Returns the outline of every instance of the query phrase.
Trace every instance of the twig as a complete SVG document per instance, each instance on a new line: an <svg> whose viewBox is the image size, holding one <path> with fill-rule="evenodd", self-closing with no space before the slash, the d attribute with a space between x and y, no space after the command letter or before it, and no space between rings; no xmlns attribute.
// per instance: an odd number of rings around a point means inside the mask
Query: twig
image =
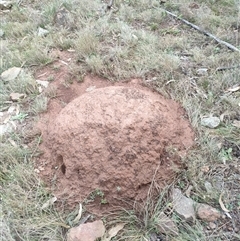
<svg viewBox="0 0 240 241"><path fill-rule="evenodd" d="M233 69L238 68L240 68L240 65L235 66L223 67L219 67L215 70L217 71L221 71Z"/></svg>
<svg viewBox="0 0 240 241"><path fill-rule="evenodd" d="M81 219L83 220L80 220L79 224L84 224L91 216L92 215L88 215L85 217Z"/></svg>
<svg viewBox="0 0 240 241"><path fill-rule="evenodd" d="M207 36L213 39L220 44L222 44L226 46L230 49L234 51L236 51L240 53L240 49L237 48L229 43L226 42L220 39L197 26L198 25L193 24L190 22L164 9L163 9L166 13L175 18L176 18L189 26L190 26L195 29Z"/></svg>

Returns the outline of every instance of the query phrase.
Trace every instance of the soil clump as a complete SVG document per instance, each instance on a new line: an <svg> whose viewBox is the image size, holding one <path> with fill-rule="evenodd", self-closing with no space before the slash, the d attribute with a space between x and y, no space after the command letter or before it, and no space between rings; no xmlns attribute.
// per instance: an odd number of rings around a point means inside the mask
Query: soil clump
<svg viewBox="0 0 240 241"><path fill-rule="evenodd" d="M64 107L57 98L50 101L48 111L42 115L39 126L42 131L43 141L41 148L44 154L40 158L38 163L42 170L40 174L51 187L58 199L72 206L82 201L90 209L103 211L113 206L124 206L128 203L146 200L150 185L154 179L154 187L159 190L172 181L177 172L181 167L180 155L185 155L187 150L193 145L194 134L182 108L175 101L167 99L141 85L139 80L133 80L128 83L114 84L98 79L94 80L88 76L83 83L75 84L75 88L71 87L65 95L67 103ZM64 90L59 84L58 91Z"/></svg>

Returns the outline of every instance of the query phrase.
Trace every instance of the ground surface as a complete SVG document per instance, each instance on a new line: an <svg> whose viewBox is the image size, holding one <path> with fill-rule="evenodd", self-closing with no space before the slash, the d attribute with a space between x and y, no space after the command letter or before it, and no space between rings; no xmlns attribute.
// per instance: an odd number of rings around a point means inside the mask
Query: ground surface
<svg viewBox="0 0 240 241"><path fill-rule="evenodd" d="M120 220L129 223L115 240L149 240L150 234L156 227L156 210L163 209L175 222L179 228L179 234L177 238L166 236L167 240L239 240L240 213L239 160L240 147L239 108L240 99L239 84L240 73L239 66L239 54L166 14L164 8L197 25L221 39L239 48L240 2L236 0L204 1L144 1L116 1L110 10L103 1L19 1L13 4L12 9L0 9L1 19L1 62L0 73L13 66L24 67L25 74L14 81L6 82L0 80L1 116L1 130L7 126L10 131L1 136L1 167L0 171L2 231L3 240L64 240L66 232L71 225L76 214L64 209L66 203L59 201L57 211L54 205L42 210L43 205L54 196L52 191L42 183L39 177L44 170L42 163L34 163L41 153L39 147L44 141L40 131L35 128L40 113L49 112L54 120L60 110L76 97L91 89L109 86L107 81L120 83L132 79L140 79L144 85L165 97L176 101L183 107L195 133L195 145L182 160L186 167L179 175L172 185L180 188L196 201L206 203L222 211L222 218L212 225L199 221L190 226L174 214L171 208L171 202L167 190L156 206L155 200L142 208L136 208L121 215L116 215L106 222L110 227L114 220ZM205 116L215 116L220 118L221 124L214 130L201 125L201 119ZM50 86L47 90L36 82L37 79L50 82ZM23 94L20 99L12 100L11 93ZM102 192L97 192L93 198L101 200ZM41 34L39 28L46 29L48 33ZM93 75L97 80L92 82Z"/></svg>

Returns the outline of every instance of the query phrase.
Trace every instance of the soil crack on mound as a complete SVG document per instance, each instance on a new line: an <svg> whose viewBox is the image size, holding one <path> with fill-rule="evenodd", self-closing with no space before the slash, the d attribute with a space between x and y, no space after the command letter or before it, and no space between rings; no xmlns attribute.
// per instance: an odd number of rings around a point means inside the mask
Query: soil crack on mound
<svg viewBox="0 0 240 241"><path fill-rule="evenodd" d="M142 201L146 199L149 187L153 179L159 188L163 188L168 183L172 181L176 172L181 166L179 152L184 153L193 145L194 133L188 121L184 118L185 112L174 100L167 100L158 94L144 88L139 88L135 86L112 86L101 88L83 94L73 100L65 106L47 126L43 136L43 143L41 147L45 152L41 158L45 165L45 171L42 175L47 182L51 184L52 178L57 177L53 192L60 199L66 200L67 204L71 205L88 200L90 195L98 190L101 195L101 204L122 206L124 201L128 200L137 201ZM92 200L97 206L96 200Z"/></svg>

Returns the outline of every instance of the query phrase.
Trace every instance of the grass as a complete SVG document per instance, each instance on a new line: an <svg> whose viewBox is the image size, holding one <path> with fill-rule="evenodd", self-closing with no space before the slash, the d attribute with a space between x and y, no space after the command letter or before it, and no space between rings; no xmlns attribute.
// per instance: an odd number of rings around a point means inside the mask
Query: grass
<svg viewBox="0 0 240 241"><path fill-rule="evenodd" d="M168 204L167 191L167 187L160 195L156 201L152 196L150 192L148 198L145 203L140 205L139 204L133 205L133 210L123 210L121 213L113 214L113 221L108 221L107 225L113 226L119 223L127 223L121 234L116 240L136 240L144 241L149 239L151 235L158 232L158 227L161 226L161 223L165 223L160 214L167 209ZM116 214L118 216L118 219L115 218ZM111 214L109 218L111 220Z"/></svg>
<svg viewBox="0 0 240 241"><path fill-rule="evenodd" d="M32 112L36 114L43 112L47 110L47 108L48 98L46 96L42 95L43 96L37 96L33 102L30 108L30 111L34 111Z"/></svg>
<svg viewBox="0 0 240 241"><path fill-rule="evenodd" d="M15 139L17 146L15 147L10 144L6 139L0 146L1 154L1 170L0 174L1 182L1 214L3 218L1 224L2 225L1 236L2 240L38 240L44 238L54 240L64 240L61 230L61 223L63 223L59 213L50 206L46 211L41 211L41 207L51 196L51 195L44 186L37 176L31 159L32 151L20 146L22 144Z"/></svg>
<svg viewBox="0 0 240 241"><path fill-rule="evenodd" d="M48 66L56 60L49 53L54 49L66 50L75 49L75 58L71 64L71 76L77 75L80 82L85 74L90 73L115 81L139 77L166 97L176 100L182 104L196 133L195 147L189 153L185 161L188 167L180 176L176 185L185 190L188 184L192 185L195 199L218 207L218 191L211 196L204 187L206 180L210 181L220 175L224 176L226 188L231 192L232 187L225 170L228 165L239 165L239 158L235 153L239 145L240 129L231 125L232 121L239 118L240 92L226 93L227 89L235 85L239 85L240 69L236 68L217 72L217 67L239 66L239 53L235 53L167 15L162 8L173 12L235 46L240 48L239 28L240 24L240 0L200 1L168 1L160 6L159 1L136 0L132 1L115 1L112 11L104 12L105 7L101 1L62 1L31 1L27 4L21 1L13 6L12 10L2 16L1 28L5 34L0 40L1 55L0 60L0 73L13 66L24 67L24 73L15 80L7 83L0 81L0 110L5 111L10 107L9 98L11 93L24 93L26 98L17 103L13 103L19 110L14 123L18 125L29 122L46 109L48 99L56 97L58 91L52 88L44 95L39 93L38 87L33 76L35 66ZM31 148L26 146L22 133L17 129L1 137L0 150L1 218L2 240L65 240L66 214L50 206L46 211L41 210L42 205L53 196L39 179L34 169L34 157L40 141L36 140ZM126 210L112 223L122 221L128 224L116 240L148 240L151 233L157 230L156 221L160 211L168 211L169 200L166 191L156 200L149 199L145 206L135 207L132 211ZM198 222L192 227L171 213L171 217L178 225L180 235L176 238L168 236L169 240L221 240L219 236L205 231L203 222ZM221 126L215 130L206 129L200 125L200 119L207 115L222 116ZM72 26L56 26L56 14L63 6L69 14L65 17ZM50 32L44 37L37 36L39 26L46 29ZM198 75L199 68L207 68L207 75ZM223 157L227 159L225 169L218 169L218 166L223 164ZM225 142L229 143L227 147L217 145ZM201 171L206 167L210 168L209 172ZM229 153L230 148L235 151ZM230 240L227 235L225 240ZM15 142L9 142L9 138ZM233 192L232 196L238 195Z"/></svg>

